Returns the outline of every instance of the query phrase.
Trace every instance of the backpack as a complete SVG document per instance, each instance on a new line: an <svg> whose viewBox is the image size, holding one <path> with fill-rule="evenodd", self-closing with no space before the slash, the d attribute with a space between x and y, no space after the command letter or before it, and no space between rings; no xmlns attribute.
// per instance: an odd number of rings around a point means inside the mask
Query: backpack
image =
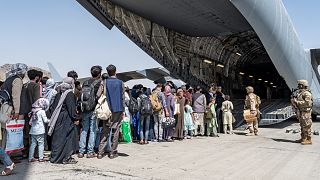
<svg viewBox="0 0 320 180"><path fill-rule="evenodd" d="M152 115L153 111L153 107L151 101L148 96L140 96L141 102L141 110L140 110L142 115Z"/></svg>
<svg viewBox="0 0 320 180"><path fill-rule="evenodd" d="M112 112L111 112L107 101L107 97L103 94L102 94L98 101L97 105L95 109L95 112L97 119L102 120L106 120L110 119L111 115L112 117Z"/></svg>
<svg viewBox="0 0 320 180"><path fill-rule="evenodd" d="M136 99L132 97L129 102L129 111L133 116L135 114L140 110L137 99Z"/></svg>
<svg viewBox="0 0 320 180"><path fill-rule="evenodd" d="M23 84L21 92L20 101L21 106L20 107L20 114L28 114L31 110L31 108L29 104L32 103L29 101L31 101L27 91L28 91L28 87L29 83L28 81L27 83Z"/></svg>
<svg viewBox="0 0 320 180"><path fill-rule="evenodd" d="M256 102L257 104L256 105L259 109L260 103L261 105L261 100L259 96L257 94L256 96Z"/></svg>
<svg viewBox="0 0 320 180"><path fill-rule="evenodd" d="M97 102L97 96L95 91L95 87L96 85L101 83L101 81L99 80L95 80L94 82L90 83L90 80L84 82L81 92L80 103L81 111L84 112L89 112L94 110L96 106Z"/></svg>
<svg viewBox="0 0 320 180"><path fill-rule="evenodd" d="M162 105L160 101L159 100L158 96L158 92L153 92L150 97L150 98L152 105L153 111L158 112L162 110Z"/></svg>
<svg viewBox="0 0 320 180"><path fill-rule="evenodd" d="M11 101L11 97L8 91L6 90L0 90L0 108L1 106L1 105L5 103L6 102L10 102Z"/></svg>

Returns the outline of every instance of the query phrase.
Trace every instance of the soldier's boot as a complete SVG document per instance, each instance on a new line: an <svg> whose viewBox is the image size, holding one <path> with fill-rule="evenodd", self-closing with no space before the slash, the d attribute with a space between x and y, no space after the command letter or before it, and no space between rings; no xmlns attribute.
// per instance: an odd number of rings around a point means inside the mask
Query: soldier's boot
<svg viewBox="0 0 320 180"><path fill-rule="evenodd" d="M307 139L305 138L302 134L300 139L295 141L297 143L301 143Z"/></svg>
<svg viewBox="0 0 320 180"><path fill-rule="evenodd" d="M312 145L311 137L308 137L307 139L300 143L303 145Z"/></svg>

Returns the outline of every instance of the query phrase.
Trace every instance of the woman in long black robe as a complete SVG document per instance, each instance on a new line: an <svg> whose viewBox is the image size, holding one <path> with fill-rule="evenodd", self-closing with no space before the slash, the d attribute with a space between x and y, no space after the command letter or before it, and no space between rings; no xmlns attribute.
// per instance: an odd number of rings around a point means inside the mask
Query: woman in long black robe
<svg viewBox="0 0 320 180"><path fill-rule="evenodd" d="M76 106L76 97L73 92L69 92L66 97L64 101L59 115L53 131L52 138L52 149L50 161L51 163L62 164L60 163L67 164L74 164L77 162L71 156L76 153L79 148L79 144L77 138L77 132L76 125L73 123L81 118L77 115ZM57 94L54 102L52 107L54 111L55 107L56 108L61 97L62 93Z"/></svg>

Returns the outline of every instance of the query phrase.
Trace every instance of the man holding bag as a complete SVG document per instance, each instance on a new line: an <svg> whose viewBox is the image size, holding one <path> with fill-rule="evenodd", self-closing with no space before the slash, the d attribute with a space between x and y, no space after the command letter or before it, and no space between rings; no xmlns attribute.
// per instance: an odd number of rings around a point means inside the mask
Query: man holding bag
<svg viewBox="0 0 320 180"><path fill-rule="evenodd" d="M5 92L9 95L9 98L6 103L8 103L12 108L12 112L8 112L5 114L11 114L10 119L16 120L24 118L23 114L20 113L21 101L20 102L21 96L21 94L23 86L23 81L22 81L28 69L27 65L21 63L17 63L12 66L10 71L6 80L2 86L0 91ZM4 130L3 133L3 138L1 146L5 148L6 138L6 134ZM2 131L5 127L3 124L2 129L3 127ZM1 118L1 122L4 123L2 120ZM1 134L1 129L0 132Z"/></svg>

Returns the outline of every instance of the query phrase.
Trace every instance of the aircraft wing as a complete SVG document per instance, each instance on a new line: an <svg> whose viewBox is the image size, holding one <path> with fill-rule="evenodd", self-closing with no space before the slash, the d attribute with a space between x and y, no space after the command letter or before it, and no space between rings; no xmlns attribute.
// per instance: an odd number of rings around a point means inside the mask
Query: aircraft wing
<svg viewBox="0 0 320 180"><path fill-rule="evenodd" d="M155 81L162 78L170 75L169 71L163 68L152 68L150 69L140 70L136 71L132 71L120 73L117 74L117 78L118 78L123 81L126 82L130 80L139 79L149 79L153 81Z"/></svg>

